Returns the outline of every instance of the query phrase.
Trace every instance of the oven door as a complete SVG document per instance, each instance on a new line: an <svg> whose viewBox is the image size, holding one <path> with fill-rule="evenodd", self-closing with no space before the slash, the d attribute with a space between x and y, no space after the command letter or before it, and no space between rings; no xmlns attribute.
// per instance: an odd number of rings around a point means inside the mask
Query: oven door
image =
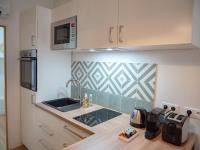
<svg viewBox="0 0 200 150"><path fill-rule="evenodd" d="M30 58L26 57L28 58L21 58L20 61L20 83L22 87L29 89L33 91L37 91L37 58Z"/></svg>

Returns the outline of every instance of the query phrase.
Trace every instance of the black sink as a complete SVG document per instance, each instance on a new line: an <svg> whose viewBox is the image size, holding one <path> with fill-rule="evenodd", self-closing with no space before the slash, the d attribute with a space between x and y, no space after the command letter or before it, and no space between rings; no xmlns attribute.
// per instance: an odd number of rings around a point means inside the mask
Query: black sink
<svg viewBox="0 0 200 150"><path fill-rule="evenodd" d="M60 111L64 112L80 108L81 107L80 102L79 100L75 100L71 98L60 98L62 99L58 99L47 101L41 102L47 105Z"/></svg>

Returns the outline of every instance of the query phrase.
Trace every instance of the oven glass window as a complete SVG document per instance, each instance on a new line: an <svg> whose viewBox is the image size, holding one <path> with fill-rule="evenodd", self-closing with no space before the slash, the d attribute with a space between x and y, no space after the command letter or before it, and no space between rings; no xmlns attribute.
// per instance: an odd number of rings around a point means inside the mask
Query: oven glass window
<svg viewBox="0 0 200 150"><path fill-rule="evenodd" d="M31 59L33 60L21 60L21 86L23 86L24 87L32 90L35 91L37 90L37 70L36 72L37 68L37 60L35 59Z"/></svg>
<svg viewBox="0 0 200 150"><path fill-rule="evenodd" d="M56 26L54 32L54 44L62 44L69 43L70 41L70 23L62 25L59 26Z"/></svg>

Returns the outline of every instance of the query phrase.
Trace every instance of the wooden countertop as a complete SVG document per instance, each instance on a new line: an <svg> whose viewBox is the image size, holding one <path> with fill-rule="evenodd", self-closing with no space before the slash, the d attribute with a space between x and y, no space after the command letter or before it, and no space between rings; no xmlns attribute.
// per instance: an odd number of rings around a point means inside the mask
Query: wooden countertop
<svg viewBox="0 0 200 150"><path fill-rule="evenodd" d="M132 149L141 150L147 150L145 149L152 150L160 149L165 150L191 150L196 140L196 135L192 134L190 136L187 142L181 146L175 146L171 144L167 143L162 140L160 136L152 140L145 139L144 134L145 130L140 129L136 129L140 135L131 141L132 142L127 143L118 139L118 134L125 129L129 128L130 127L129 122L129 115L125 114L123 114L117 117L93 127L90 127L73 119L73 117L74 117L97 110L103 108L102 106L96 105L91 106L93 107L87 108L82 108L71 111L65 112L61 112L57 110L45 105L41 103L37 103L36 106L56 116L65 121L70 122L77 126L81 128L83 128L93 133L95 133L94 134L87 138L68 147L62 150L134 150Z"/></svg>

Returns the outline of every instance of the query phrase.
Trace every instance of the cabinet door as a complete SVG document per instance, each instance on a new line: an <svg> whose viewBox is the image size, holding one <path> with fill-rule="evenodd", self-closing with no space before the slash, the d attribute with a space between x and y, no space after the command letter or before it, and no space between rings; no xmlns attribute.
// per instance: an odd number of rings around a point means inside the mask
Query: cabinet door
<svg viewBox="0 0 200 150"><path fill-rule="evenodd" d="M186 43L191 42L191 32L192 4L192 0L119 0L119 47L126 47L138 45L150 45L165 44L169 44Z"/></svg>
<svg viewBox="0 0 200 150"><path fill-rule="evenodd" d="M60 149L56 149L53 144L54 142L55 144L55 141L51 141L51 142L48 141L44 138L39 138L41 139L37 139L36 144L35 144L37 148L34 150L58 150Z"/></svg>
<svg viewBox="0 0 200 150"><path fill-rule="evenodd" d="M118 8L118 0L78 0L77 4L78 22L78 29L77 33L78 39L78 49L104 48L115 47L117 44L117 28Z"/></svg>
<svg viewBox="0 0 200 150"><path fill-rule="evenodd" d="M59 128L60 130L60 134L59 149L62 149L67 147L83 139L81 135L78 134L81 134L79 130L72 125L68 123L66 123L60 120L60 121L59 125L60 124Z"/></svg>
<svg viewBox="0 0 200 150"><path fill-rule="evenodd" d="M28 149L33 150L34 150L34 141L33 143L35 136L35 115L34 117L35 111L35 105L33 104L35 100L35 93L31 91L24 88L21 88L21 112L22 134L22 142Z"/></svg>
<svg viewBox="0 0 200 150"><path fill-rule="evenodd" d="M32 8L32 9L27 10L21 13L20 18L20 49L32 49L36 48L37 39L35 38L37 37L36 30L37 30L36 27L37 22L36 21L36 8Z"/></svg>
<svg viewBox="0 0 200 150"><path fill-rule="evenodd" d="M62 149L71 145L88 137L94 133L85 130L77 126L76 126L69 122L65 122L61 120L60 119L59 126L60 124L59 128L60 132L59 137L60 135L59 149Z"/></svg>
<svg viewBox="0 0 200 150"><path fill-rule="evenodd" d="M35 140L36 144L34 145L37 145L37 149L35 150L40 150L41 147L51 150L59 150L58 146L59 144L60 143L54 141L57 141L60 137L58 128L59 126L59 119L48 112L45 111L39 108L36 108L36 135Z"/></svg>
<svg viewBox="0 0 200 150"><path fill-rule="evenodd" d="M66 132L61 134L60 135L60 139L58 148L61 149L63 149L77 142L83 140L81 138L73 133L69 130L67 130L63 132Z"/></svg>

